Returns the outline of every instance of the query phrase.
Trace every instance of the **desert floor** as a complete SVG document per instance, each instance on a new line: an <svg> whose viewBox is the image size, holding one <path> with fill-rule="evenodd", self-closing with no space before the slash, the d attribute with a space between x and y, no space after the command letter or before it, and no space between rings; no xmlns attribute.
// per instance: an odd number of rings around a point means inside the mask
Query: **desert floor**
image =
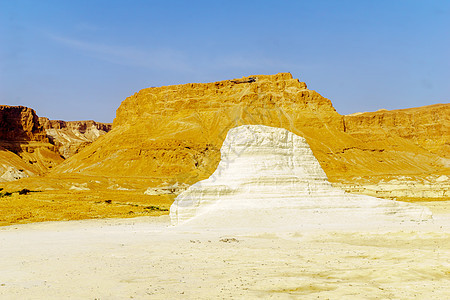
<svg viewBox="0 0 450 300"><path fill-rule="evenodd" d="M287 231L270 230L258 232L234 231L205 229L201 230L183 227L169 227L169 216L58 222L48 222L0 227L0 299L123 299L127 298L150 299L240 299L257 298L296 299L450 299L450 201L420 204L430 207L435 215L432 222L366 229L363 223L360 228L349 230L320 230L310 229Z"/></svg>

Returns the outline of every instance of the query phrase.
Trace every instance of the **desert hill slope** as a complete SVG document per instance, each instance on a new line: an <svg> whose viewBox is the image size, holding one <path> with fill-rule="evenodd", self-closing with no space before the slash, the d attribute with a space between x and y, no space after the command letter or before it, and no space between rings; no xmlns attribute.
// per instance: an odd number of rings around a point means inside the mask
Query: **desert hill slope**
<svg viewBox="0 0 450 300"><path fill-rule="evenodd" d="M14 106L0 105L0 181L10 181L31 176L42 175L62 162L66 158L77 152L82 148L88 145L111 129L111 124L97 123L93 121L76 121L70 122L49 120L48 118L39 118L34 110L30 108L22 106Z"/></svg>
<svg viewBox="0 0 450 300"><path fill-rule="evenodd" d="M239 125L256 124L285 128L305 138L330 179L363 176L448 173L449 115L450 104L390 112L386 111L343 116L336 112L330 100L307 88L306 84L294 78L288 72L274 75L256 75L240 79L209 83L188 84L144 89L123 101L117 112L112 131L54 169L51 174L81 174L93 176L142 177L160 178L165 181L192 183L208 177L216 169L220 156L219 150L228 130Z"/></svg>
<svg viewBox="0 0 450 300"><path fill-rule="evenodd" d="M388 111L386 110L381 110L374 112L358 113L344 116L344 131L357 138L371 143L378 144L383 141L383 145L399 137L405 140L408 140L430 152L446 158L450 158L450 104L436 104L428 106Z"/></svg>

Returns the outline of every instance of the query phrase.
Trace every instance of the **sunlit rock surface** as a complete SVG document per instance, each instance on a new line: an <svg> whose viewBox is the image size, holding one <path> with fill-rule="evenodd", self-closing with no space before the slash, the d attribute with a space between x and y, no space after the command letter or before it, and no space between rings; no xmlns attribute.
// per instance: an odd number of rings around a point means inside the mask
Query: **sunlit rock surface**
<svg viewBox="0 0 450 300"><path fill-rule="evenodd" d="M47 135L54 145L58 148L58 152L66 159L79 152L79 151L110 131L112 127L112 124L96 122L91 120L83 121L73 121L51 120L40 116L39 121L43 127Z"/></svg>
<svg viewBox="0 0 450 300"><path fill-rule="evenodd" d="M245 125L229 130L221 149L221 159L217 169L208 179L196 183L177 197L170 210L171 222L175 225L184 223L195 226L211 227L286 228L293 227L336 228L383 224L390 222L424 221L431 218L431 212L426 208L405 203L346 193L340 189L332 187L320 165L310 149L305 139L285 129L258 125Z"/></svg>

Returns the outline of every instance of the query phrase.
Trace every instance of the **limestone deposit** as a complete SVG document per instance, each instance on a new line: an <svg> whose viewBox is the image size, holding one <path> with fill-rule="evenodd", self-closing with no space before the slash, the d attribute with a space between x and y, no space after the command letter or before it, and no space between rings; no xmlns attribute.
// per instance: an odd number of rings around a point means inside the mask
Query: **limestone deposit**
<svg viewBox="0 0 450 300"><path fill-rule="evenodd" d="M403 198L426 199L433 200L450 199L450 181L447 175L432 175L425 177L403 176L393 176L384 178L377 180L373 178L368 179L358 178L351 180L343 181L333 184L337 187L344 189L349 192L361 194L365 194L377 197L390 198Z"/></svg>
<svg viewBox="0 0 450 300"><path fill-rule="evenodd" d="M245 125L230 130L221 149L221 159L217 169L208 179L195 183L177 197L170 210L172 225L181 223L208 228L219 226L225 228L236 227L261 228L278 230L282 227L306 227L321 228L362 227L369 219L372 224L382 224L386 222L423 221L431 218L431 212L424 207L366 196L348 194L337 188L332 187L304 138L298 136L284 129L258 125Z"/></svg>

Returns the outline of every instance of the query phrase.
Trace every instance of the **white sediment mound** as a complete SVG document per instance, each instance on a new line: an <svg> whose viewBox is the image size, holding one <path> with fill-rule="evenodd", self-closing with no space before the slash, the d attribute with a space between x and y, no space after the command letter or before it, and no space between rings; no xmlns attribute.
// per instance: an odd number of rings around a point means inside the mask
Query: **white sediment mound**
<svg viewBox="0 0 450 300"><path fill-rule="evenodd" d="M332 187L320 165L310 149L305 139L284 129L258 125L245 125L230 130L221 149L221 160L215 172L207 179L196 183L180 194L172 205L170 211L172 225L183 224L208 228L263 228L267 229L296 228L360 228L369 225L384 225L394 222L424 221L431 218L431 212L425 207L367 196L346 193L340 189Z"/></svg>

